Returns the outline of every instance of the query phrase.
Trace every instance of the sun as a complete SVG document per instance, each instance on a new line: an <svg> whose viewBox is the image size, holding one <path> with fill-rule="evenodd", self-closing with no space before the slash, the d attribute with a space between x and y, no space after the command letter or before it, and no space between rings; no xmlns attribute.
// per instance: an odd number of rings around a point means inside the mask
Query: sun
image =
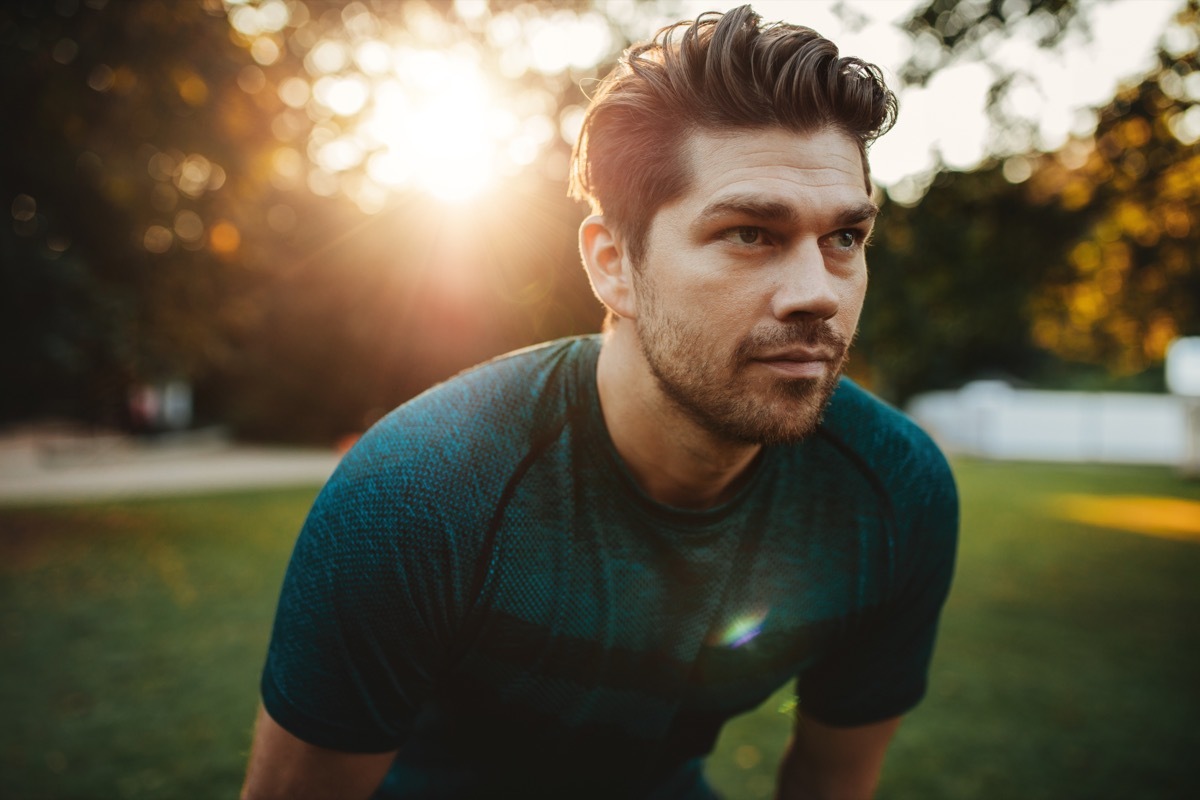
<svg viewBox="0 0 1200 800"><path fill-rule="evenodd" d="M561 82L571 71L589 68L606 56L613 44L607 20L595 12L555 11L544 17L521 10L493 12L479 0L455 0L456 23L415 3L389 14L377 14L363 4L351 3L338 13L310 14L303 5L273 0L224 0L234 32L262 68L278 64L291 52L300 58L303 68L280 81L276 90L285 107L271 126L280 142L273 159L277 183L292 186L305 182L316 195L346 194L368 213L380 212L393 193L418 191L447 204L470 201L537 162L560 136L572 141L583 111L578 105L559 109ZM264 81L246 80L247 92Z"/></svg>
<svg viewBox="0 0 1200 800"><path fill-rule="evenodd" d="M478 195L491 185L504 166L505 150L518 126L515 116L497 104L500 94L471 60L460 55L426 51L404 53L404 72L413 78L404 83L394 78L380 83L375 89L372 106L357 131L376 147L366 164L369 177L381 185L395 187L409 184L447 202L462 202Z"/></svg>
<svg viewBox="0 0 1200 800"><path fill-rule="evenodd" d="M392 47L375 40L360 44L358 51L376 52L384 46L389 68L380 75L351 74L323 75L313 83L311 97L303 99L306 110L315 106L318 118L309 137L308 152L317 169L331 176L346 178L340 184L366 211L374 210L389 190L417 189L447 203L464 202L480 195L502 175L511 173L533 160L557 132L547 119L520 120L509 108L515 102L486 76L473 52L465 49L442 51Z"/></svg>

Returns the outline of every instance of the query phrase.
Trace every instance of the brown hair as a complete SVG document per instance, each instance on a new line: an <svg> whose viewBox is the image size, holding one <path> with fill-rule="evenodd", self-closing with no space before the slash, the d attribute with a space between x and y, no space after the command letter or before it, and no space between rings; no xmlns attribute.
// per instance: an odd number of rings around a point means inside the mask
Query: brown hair
<svg viewBox="0 0 1200 800"><path fill-rule="evenodd" d="M723 14L712 12L661 29L652 40L630 47L593 96L573 153L570 196L590 203L594 213L602 213L623 236L633 264L641 262L651 219L660 207L685 192L690 178L681 147L692 131L778 127L804 134L831 126L853 138L860 147L868 193L870 186L866 147L893 126L897 110L896 97L885 85L879 68L856 58L840 58L836 45L809 28L781 23L764 25L748 4Z"/></svg>

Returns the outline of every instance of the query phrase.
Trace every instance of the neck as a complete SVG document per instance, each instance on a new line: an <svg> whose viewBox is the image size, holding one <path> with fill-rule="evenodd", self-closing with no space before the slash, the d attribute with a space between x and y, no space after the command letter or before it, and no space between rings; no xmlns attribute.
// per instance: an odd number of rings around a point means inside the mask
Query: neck
<svg viewBox="0 0 1200 800"><path fill-rule="evenodd" d="M761 449L760 445L731 442L703 428L664 394L645 360L634 334L632 321L618 322L605 336L597 368L597 381L604 422L617 451L643 490L656 501L676 507L699 509L712 507L730 498L737 489L739 481Z"/></svg>

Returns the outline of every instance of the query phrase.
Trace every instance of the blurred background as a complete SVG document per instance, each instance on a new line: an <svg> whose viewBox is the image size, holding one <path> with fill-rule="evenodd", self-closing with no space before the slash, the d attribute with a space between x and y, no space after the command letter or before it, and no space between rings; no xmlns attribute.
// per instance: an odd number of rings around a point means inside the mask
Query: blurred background
<svg viewBox="0 0 1200 800"><path fill-rule="evenodd" d="M683 0L445 0L15 0L0 7L0 437L0 518L0 706L11 722L0 736L0 797L193 797L235 793L245 761L261 660L286 556L318 485L344 447L389 409L466 367L519 346L598 330L602 315L577 258L575 231L586 210L565 196L569 156L589 94L625 47L668 23L737 3ZM900 97L900 123L870 153L882 213L870 254L871 286L849 372L857 381L917 416L951 452L963 496L964 542L929 699L900 731L880 795L885 798L1187 798L1194 787L1200 599L1200 484L1185 476L1200 460L1200 248L1200 2L1191 0L761 0L761 15L816 27L848 53L880 64ZM22 481L34 473L71 477L90 464L115 487L150 488L177 461L199 466L231 440L266 445L288 462L214 460L209 468L248 488L269 472L298 487L221 493L194 473L165 497L80 503L82 482L53 501ZM730 798L767 797L791 715L785 692L724 736L709 772ZM175 438L177 458L113 443Z"/></svg>
<svg viewBox="0 0 1200 800"><path fill-rule="evenodd" d="M0 10L0 199L9 218L0 227L0 424L58 417L126 431L223 424L242 438L327 444L362 430L388 409L470 364L518 346L597 329L601 315L578 263L574 234L584 209L565 197L566 166L589 90L628 43L671 21L732 2L287 2L26 0ZM920 392L996 375L1038 386L1162 390L1164 353L1176 336L1200 333L1200 74L1196 2L1147 0L1077 3L1066 0L764 3L760 13L816 26L848 52L883 64L901 96L900 124L872 152L872 167L886 206L871 255L872 286L852 367L853 376L896 404Z"/></svg>

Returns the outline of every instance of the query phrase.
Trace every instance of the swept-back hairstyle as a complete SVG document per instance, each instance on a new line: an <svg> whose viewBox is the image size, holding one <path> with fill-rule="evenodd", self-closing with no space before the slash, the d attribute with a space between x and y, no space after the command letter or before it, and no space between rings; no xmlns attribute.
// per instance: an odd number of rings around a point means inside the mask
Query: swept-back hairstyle
<svg viewBox="0 0 1200 800"><path fill-rule="evenodd" d="M624 238L627 250L635 265L644 257L646 237L653 215L664 204L686 192L690 177L682 145L692 131L723 131L777 127L805 134L831 126L853 138L859 145L868 193L870 186L866 147L893 126L897 110L896 97L885 85L879 68L854 57L840 58L836 45L809 28L781 23L765 25L748 4L726 13L704 13L693 22L682 22L663 28L650 41L630 47L592 97L573 156L570 194L590 203L594 213L604 214Z"/></svg>

